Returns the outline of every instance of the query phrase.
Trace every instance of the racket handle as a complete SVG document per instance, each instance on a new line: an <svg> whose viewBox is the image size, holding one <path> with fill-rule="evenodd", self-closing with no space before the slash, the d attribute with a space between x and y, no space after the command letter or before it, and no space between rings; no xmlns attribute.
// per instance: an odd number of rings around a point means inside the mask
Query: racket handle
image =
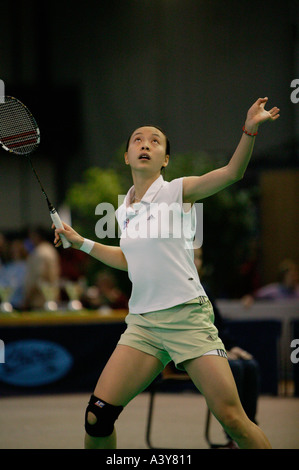
<svg viewBox="0 0 299 470"><path fill-rule="evenodd" d="M54 207L52 211L50 211L50 215L54 224L57 229L61 228L64 229L64 227L60 218L55 208L54 210ZM60 237L64 248L67 248L71 246L71 244L66 238L63 234L59 234Z"/></svg>

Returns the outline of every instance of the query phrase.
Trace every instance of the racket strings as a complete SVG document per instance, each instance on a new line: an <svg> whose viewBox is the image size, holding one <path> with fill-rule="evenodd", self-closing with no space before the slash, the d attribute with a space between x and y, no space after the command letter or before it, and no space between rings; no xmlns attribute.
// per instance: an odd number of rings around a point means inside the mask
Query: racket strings
<svg viewBox="0 0 299 470"><path fill-rule="evenodd" d="M40 135L38 127L33 117L25 106L16 99L12 97L5 97L5 102L0 103L0 140L5 149L18 154L28 154L35 150L40 141Z"/></svg>

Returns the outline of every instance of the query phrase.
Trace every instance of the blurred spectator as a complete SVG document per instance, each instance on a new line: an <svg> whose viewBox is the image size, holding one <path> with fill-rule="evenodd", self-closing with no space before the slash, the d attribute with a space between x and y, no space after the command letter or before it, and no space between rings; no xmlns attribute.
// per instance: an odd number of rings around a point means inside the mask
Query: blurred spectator
<svg viewBox="0 0 299 470"><path fill-rule="evenodd" d="M2 265L2 270L0 267L0 284L8 286L12 288L12 294L10 301L14 309L22 309L24 304L24 295L25 281L27 265L26 261L28 254L23 241L19 239L14 239L8 245L8 258L5 264Z"/></svg>
<svg viewBox="0 0 299 470"><path fill-rule="evenodd" d="M79 280L86 275L90 260L90 256L79 250L69 249L59 250L60 258L61 274L61 278L69 280L74 282Z"/></svg>
<svg viewBox="0 0 299 470"><path fill-rule="evenodd" d="M78 250L70 249L61 249L58 251L60 259L60 268L61 288L60 293L62 302L64 302L68 299L73 301L75 299L70 299L70 292L74 294L77 290L77 300L82 297L86 289L88 268L90 264L91 257L85 253Z"/></svg>
<svg viewBox="0 0 299 470"><path fill-rule="evenodd" d="M117 285L116 279L113 273L107 270L102 270L97 274L96 278L95 285L88 288L86 296L85 302L89 308L93 308L97 309L103 307L108 307L112 309L128 309L128 299L126 295L121 291Z"/></svg>
<svg viewBox="0 0 299 470"><path fill-rule="evenodd" d="M27 260L27 270L25 284L25 303L24 308L31 309L38 309L44 307L46 299L41 287L47 284L51 286L58 285L60 274L60 261L58 252L48 240L46 232L43 229L39 228L29 232L29 239L33 246L33 249L30 253ZM58 301L57 297L52 299L54 301Z"/></svg>
<svg viewBox="0 0 299 470"><path fill-rule="evenodd" d="M247 295L242 298L242 301L245 306L251 306L254 300L278 300L299 299L299 273L297 264L293 260L289 259L285 259L279 264L278 269L277 282L269 284L258 289L251 295Z"/></svg>
<svg viewBox="0 0 299 470"><path fill-rule="evenodd" d="M282 299L299 299L299 275L298 268L295 262L289 259L284 259L280 264L278 268L278 282L269 284L261 288L256 291L254 297L257 299L269 299L273 300Z"/></svg>

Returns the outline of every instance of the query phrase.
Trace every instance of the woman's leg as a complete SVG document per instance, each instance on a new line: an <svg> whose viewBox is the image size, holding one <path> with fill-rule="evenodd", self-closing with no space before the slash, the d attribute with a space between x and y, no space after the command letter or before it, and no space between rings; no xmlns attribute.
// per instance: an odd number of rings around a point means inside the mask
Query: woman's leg
<svg viewBox="0 0 299 470"><path fill-rule="evenodd" d="M252 421L256 423L257 404L259 395L260 383L260 372L258 363L254 358L249 360L243 360L244 375L243 402L243 406L245 411L247 415Z"/></svg>
<svg viewBox="0 0 299 470"><path fill-rule="evenodd" d="M125 345L117 345L117 346L102 372L94 391L95 396L108 403L115 406L126 406L128 402L145 389L163 369L163 365L160 360L151 355ZM86 433L85 438L85 448L116 448L116 434L115 428L111 435L104 437L92 437ZM96 423L97 418L92 412L88 412L87 420L91 425Z"/></svg>
<svg viewBox="0 0 299 470"><path fill-rule="evenodd" d="M242 407L232 373L227 360L218 356L208 355L184 362L185 369L195 385L205 397L208 406L212 412L232 439L236 442L240 448L256 449L257 448L271 448L269 441L262 431L253 422L249 420Z"/></svg>

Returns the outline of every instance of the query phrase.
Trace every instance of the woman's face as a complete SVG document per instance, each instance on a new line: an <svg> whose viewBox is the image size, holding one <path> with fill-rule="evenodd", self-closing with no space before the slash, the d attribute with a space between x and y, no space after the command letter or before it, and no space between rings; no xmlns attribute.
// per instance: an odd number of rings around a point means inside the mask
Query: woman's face
<svg viewBox="0 0 299 470"><path fill-rule="evenodd" d="M154 127L145 126L139 128L134 131L130 139L128 149L125 155L125 163L131 166L132 170L139 171L145 171L152 174L160 172L161 168L167 166L169 159L169 155L166 155L166 137L160 130Z"/></svg>

